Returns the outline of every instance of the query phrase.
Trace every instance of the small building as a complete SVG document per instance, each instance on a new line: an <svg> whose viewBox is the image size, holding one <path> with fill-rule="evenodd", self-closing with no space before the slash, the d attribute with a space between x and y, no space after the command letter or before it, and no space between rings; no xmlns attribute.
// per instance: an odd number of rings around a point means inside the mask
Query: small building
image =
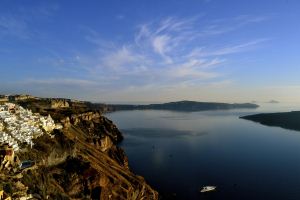
<svg viewBox="0 0 300 200"><path fill-rule="evenodd" d="M40 119L42 123L42 126L45 131L49 133L54 130L56 126L54 122L54 121L50 115L49 113L48 117L41 117Z"/></svg>
<svg viewBox="0 0 300 200"><path fill-rule="evenodd" d="M5 127L4 124L3 120L1 118L0 121L0 131L3 131Z"/></svg>
<svg viewBox="0 0 300 200"><path fill-rule="evenodd" d="M1 105L0 110L0 111L4 112L2 111L8 111L8 106L6 105Z"/></svg>
<svg viewBox="0 0 300 200"><path fill-rule="evenodd" d="M63 129L63 125L61 123L57 123L55 126L55 129Z"/></svg>
<svg viewBox="0 0 300 200"><path fill-rule="evenodd" d="M4 161L9 161L11 163L15 162L14 161L14 152L13 147L8 144L9 143L5 143L1 145L0 146L0 163L2 163Z"/></svg>
<svg viewBox="0 0 300 200"><path fill-rule="evenodd" d="M10 112L14 112L16 108L16 104L12 103L5 103L6 107L7 105L7 110Z"/></svg>

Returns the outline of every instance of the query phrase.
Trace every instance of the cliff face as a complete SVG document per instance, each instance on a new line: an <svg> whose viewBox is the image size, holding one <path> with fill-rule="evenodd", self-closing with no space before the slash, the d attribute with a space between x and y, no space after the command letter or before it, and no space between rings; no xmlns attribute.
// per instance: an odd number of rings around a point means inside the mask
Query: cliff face
<svg viewBox="0 0 300 200"><path fill-rule="evenodd" d="M28 151L19 152L19 156L21 160L34 160L38 167L34 170L29 170L23 173L22 183L28 187L27 193L34 194L36 199L99 199L103 200L114 199L145 199L154 200L158 199L158 193L149 186L142 177L135 175L129 170L127 157L122 149L115 145L123 139L120 132L115 125L98 111L87 112L67 115L60 118L60 122L64 125L64 129L60 131L56 130L53 138L45 135L35 140L33 148Z"/></svg>
<svg viewBox="0 0 300 200"><path fill-rule="evenodd" d="M70 106L69 103L69 101L65 99L52 99L51 101L50 99L51 107L52 108L66 108Z"/></svg>
<svg viewBox="0 0 300 200"><path fill-rule="evenodd" d="M54 117L53 114L59 115L59 119L61 116L65 116L67 114L74 114L74 113L78 114L89 111L97 111L106 112L110 111L110 107L104 104L98 103L94 103L83 101L78 101L69 99L59 98L34 98L30 99L26 99L17 101L18 104L33 111L34 112L38 112L42 114L51 114L51 116Z"/></svg>
<svg viewBox="0 0 300 200"><path fill-rule="evenodd" d="M62 119L61 122L67 127L71 125L72 123L72 125L80 127L83 131L96 138L101 138L105 136L109 136L113 143L115 144L119 142L123 139L122 135L115 125L110 120L103 116L101 114L99 111L90 111L92 112L87 112L80 114L74 114L69 117Z"/></svg>
<svg viewBox="0 0 300 200"><path fill-rule="evenodd" d="M89 112L79 114L74 114L68 117L61 119L61 122L66 129L74 130L74 128L80 129L84 133L82 133L85 137L85 142L91 145L95 148L105 153L116 160L120 164L128 168L128 163L127 158L123 150L116 145L117 143L122 141L123 137L121 133L113 122L105 117L101 115L101 113L97 111Z"/></svg>

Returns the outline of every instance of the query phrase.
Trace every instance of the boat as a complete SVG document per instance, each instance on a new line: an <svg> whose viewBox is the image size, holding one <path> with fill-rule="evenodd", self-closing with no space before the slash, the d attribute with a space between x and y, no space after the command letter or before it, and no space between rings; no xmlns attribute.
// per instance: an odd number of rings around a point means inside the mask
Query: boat
<svg viewBox="0 0 300 200"><path fill-rule="evenodd" d="M205 186L201 188L200 192L202 193L214 191L216 190L216 186Z"/></svg>

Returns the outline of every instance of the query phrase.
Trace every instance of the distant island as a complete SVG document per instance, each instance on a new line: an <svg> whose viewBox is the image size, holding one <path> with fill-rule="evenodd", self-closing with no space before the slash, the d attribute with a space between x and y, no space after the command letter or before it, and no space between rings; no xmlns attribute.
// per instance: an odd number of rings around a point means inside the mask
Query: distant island
<svg viewBox="0 0 300 200"><path fill-rule="evenodd" d="M240 118L257 122L264 125L271 126L279 127L292 130L300 131L300 111L292 111L292 112L272 113L267 113L251 115L240 117Z"/></svg>
<svg viewBox="0 0 300 200"><path fill-rule="evenodd" d="M272 103L275 104L280 102L275 100L271 100L268 102L266 103Z"/></svg>
<svg viewBox="0 0 300 200"><path fill-rule="evenodd" d="M218 110L238 109L241 108L248 108L253 109L259 107L258 105L250 103L240 103L242 104L236 103L232 104L226 103L206 102L188 101L179 101L175 102L172 102L159 104L137 105L112 104L107 105L112 111L125 110L161 110L182 111L190 112L197 111Z"/></svg>

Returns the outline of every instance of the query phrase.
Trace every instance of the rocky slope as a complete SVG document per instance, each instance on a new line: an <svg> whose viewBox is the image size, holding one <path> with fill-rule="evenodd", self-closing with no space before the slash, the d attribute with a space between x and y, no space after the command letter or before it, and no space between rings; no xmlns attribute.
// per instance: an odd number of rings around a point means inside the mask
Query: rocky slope
<svg viewBox="0 0 300 200"><path fill-rule="evenodd" d="M116 126L99 111L86 109L78 110L71 106L66 108L65 103L55 108L51 104L35 100L26 107L39 111L44 114L50 114L54 116L55 120L63 124L63 129L54 131L53 136L45 135L36 139L35 144L32 149L28 147L19 152L18 155L20 160L32 160L36 164L34 169L25 170L21 172L22 176L20 180L25 187L28 194L33 194L35 199L99 199L103 200L114 199L128 199L132 200L145 199L154 200L158 199L158 193L148 185L142 177L134 174L130 170L128 164L128 159L123 150L116 145L123 139L122 135ZM18 190L15 188L11 188L14 193L14 199L18 196ZM56 100L55 104L60 105Z"/></svg>

